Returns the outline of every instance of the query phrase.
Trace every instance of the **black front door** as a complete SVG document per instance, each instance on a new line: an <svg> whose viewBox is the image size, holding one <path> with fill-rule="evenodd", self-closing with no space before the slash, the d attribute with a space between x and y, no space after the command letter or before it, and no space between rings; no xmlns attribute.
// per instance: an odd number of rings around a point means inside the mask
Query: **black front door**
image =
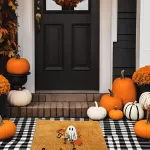
<svg viewBox="0 0 150 150"><path fill-rule="evenodd" d="M99 10L100 6L99 4L99 0L83 0L89 2L88 10L48 10L46 6L50 0L40 0L40 10L36 7L38 7L39 0L35 0L35 14L40 11L41 14L40 26L36 21L35 28L35 64L36 90L99 90L99 28Z"/></svg>

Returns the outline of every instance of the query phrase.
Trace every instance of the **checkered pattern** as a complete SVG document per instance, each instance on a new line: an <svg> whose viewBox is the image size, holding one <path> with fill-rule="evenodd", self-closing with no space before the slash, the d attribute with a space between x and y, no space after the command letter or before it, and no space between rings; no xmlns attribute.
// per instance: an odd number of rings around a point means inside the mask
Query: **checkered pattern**
<svg viewBox="0 0 150 150"><path fill-rule="evenodd" d="M123 120L117 121L113 121L109 119L105 119L104 121L100 121L101 128L103 132L103 133L108 149L113 150L117 150L115 149L122 150L128 150L126 149L132 150L136 150L134 149L141 150L150 150L150 141L137 137L134 133L134 129L133 129L135 122L136 121ZM10 118L17 126L17 131L15 136L11 139L0 142L0 150L2 149L7 150L30 150L35 129L37 119L59 120L90 120L86 118Z"/></svg>

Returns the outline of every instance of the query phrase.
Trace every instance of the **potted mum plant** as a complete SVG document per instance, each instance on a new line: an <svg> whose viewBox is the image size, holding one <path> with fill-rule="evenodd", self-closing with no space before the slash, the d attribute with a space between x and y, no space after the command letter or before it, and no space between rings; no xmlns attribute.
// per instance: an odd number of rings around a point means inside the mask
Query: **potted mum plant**
<svg viewBox="0 0 150 150"><path fill-rule="evenodd" d="M9 93L10 89L10 84L8 80L2 75L0 75L0 115L3 117L4 116L5 108L7 101L7 94Z"/></svg>
<svg viewBox="0 0 150 150"><path fill-rule="evenodd" d="M82 2L83 1L85 0L52 0L56 2L56 4L60 5L62 8L62 10L74 10L74 7L78 6L76 5Z"/></svg>
<svg viewBox="0 0 150 150"><path fill-rule="evenodd" d="M145 92L150 92L150 64L149 66L145 66L140 68L136 71L133 73L132 78L133 82L136 84L137 90L137 97L139 100L140 95Z"/></svg>

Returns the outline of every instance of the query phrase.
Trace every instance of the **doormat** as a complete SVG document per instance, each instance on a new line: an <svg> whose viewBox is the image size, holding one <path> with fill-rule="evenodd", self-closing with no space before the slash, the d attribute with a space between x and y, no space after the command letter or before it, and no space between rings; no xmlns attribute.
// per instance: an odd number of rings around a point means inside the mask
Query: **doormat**
<svg viewBox="0 0 150 150"><path fill-rule="evenodd" d="M91 121L60 121L42 120L37 120L36 125L35 131L32 143L31 150L107 150L107 148L103 134L101 130L99 122Z"/></svg>

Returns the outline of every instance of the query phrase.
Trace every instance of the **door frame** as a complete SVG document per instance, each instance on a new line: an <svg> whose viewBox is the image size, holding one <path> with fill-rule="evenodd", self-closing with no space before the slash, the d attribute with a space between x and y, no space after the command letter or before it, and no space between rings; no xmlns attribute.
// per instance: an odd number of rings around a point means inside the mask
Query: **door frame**
<svg viewBox="0 0 150 150"><path fill-rule="evenodd" d="M99 89L98 93L107 93L109 87L110 89L112 85L113 75L113 42L117 42L117 12L118 0L100 0L100 34L99 57ZM20 55L28 59L30 63L31 68L30 69L31 74L28 78L28 80L25 86L25 87L33 93L35 93L35 42L34 18L35 20L34 13L34 0L18 0L18 5L19 5L17 10L19 27L18 30L18 43L20 46Z"/></svg>

